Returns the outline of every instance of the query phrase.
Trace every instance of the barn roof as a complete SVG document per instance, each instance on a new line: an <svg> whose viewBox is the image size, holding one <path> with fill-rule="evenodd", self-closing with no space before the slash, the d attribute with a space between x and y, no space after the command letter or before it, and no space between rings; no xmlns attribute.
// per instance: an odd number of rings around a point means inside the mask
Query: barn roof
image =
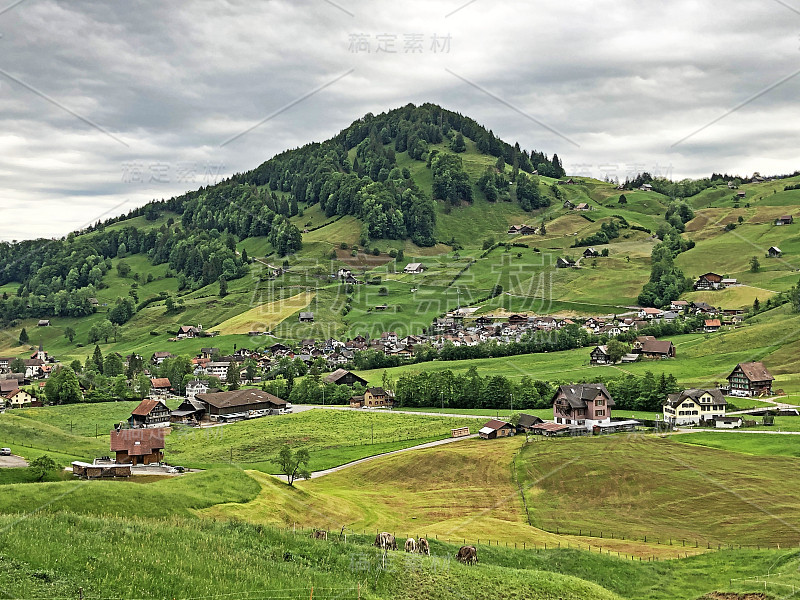
<svg viewBox="0 0 800 600"><path fill-rule="evenodd" d="M112 430L110 434L110 447L111 451L125 451L130 455L145 455L150 454L155 450L160 450L164 449L165 445L164 439L167 432L166 428L147 428L145 429L132 429Z"/></svg>
<svg viewBox="0 0 800 600"><path fill-rule="evenodd" d="M659 340L653 339L644 341L642 345L642 350L644 353L661 354L669 354L669 353L673 346L672 342L667 340Z"/></svg>
<svg viewBox="0 0 800 600"><path fill-rule="evenodd" d="M498 430L504 427L511 426L511 424L500 420L493 419L485 424L481 431L488 429L489 431L493 431Z"/></svg>
<svg viewBox="0 0 800 600"><path fill-rule="evenodd" d="M737 367L741 369L745 376L751 381L773 381L774 379L768 371L762 362L751 362L747 363L740 363Z"/></svg>
<svg viewBox="0 0 800 600"><path fill-rule="evenodd" d="M151 399L145 399L132 411L131 415L142 416L146 416L150 414L157 406L161 405L167 408L165 404L159 400Z"/></svg>
<svg viewBox="0 0 800 600"><path fill-rule="evenodd" d="M278 406L285 406L286 402L278 397L264 391L256 389L241 389L232 391L201 394L196 395L196 398L216 408L224 408L239 407L257 403L268 403Z"/></svg>
<svg viewBox="0 0 800 600"><path fill-rule="evenodd" d="M151 378L151 387L156 388L171 388L171 383L168 378Z"/></svg>

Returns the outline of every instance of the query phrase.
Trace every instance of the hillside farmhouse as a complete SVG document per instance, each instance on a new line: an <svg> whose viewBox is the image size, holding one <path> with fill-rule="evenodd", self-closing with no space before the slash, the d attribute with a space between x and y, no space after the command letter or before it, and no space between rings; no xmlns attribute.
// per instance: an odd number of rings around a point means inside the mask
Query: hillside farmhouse
<svg viewBox="0 0 800 600"><path fill-rule="evenodd" d="M793 224L793 216L789 215L779 217L775 222L775 225L781 226L784 225L788 225Z"/></svg>
<svg viewBox="0 0 800 600"><path fill-rule="evenodd" d="M700 276L694 285L694 290L714 290L721 289L723 286L722 282L723 278L721 275L709 272Z"/></svg>
<svg viewBox="0 0 800 600"><path fill-rule="evenodd" d="M421 274L427 268L421 263L409 263L404 269L404 273Z"/></svg>
<svg viewBox="0 0 800 600"><path fill-rule="evenodd" d="M748 397L770 395L772 392L772 383L775 379L768 371L762 362L739 363L727 378L729 383L729 394L733 396Z"/></svg>

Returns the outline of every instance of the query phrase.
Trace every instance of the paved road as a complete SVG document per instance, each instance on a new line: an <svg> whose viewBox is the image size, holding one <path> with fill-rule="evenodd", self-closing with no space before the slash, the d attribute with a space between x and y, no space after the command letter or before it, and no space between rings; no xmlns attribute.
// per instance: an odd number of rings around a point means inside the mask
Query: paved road
<svg viewBox="0 0 800 600"><path fill-rule="evenodd" d="M13 454L12 456L0 456L0 468L9 467L27 467L28 463L22 458Z"/></svg>
<svg viewBox="0 0 800 600"><path fill-rule="evenodd" d="M393 409L389 410L383 409L377 409L373 410L360 408L352 408L348 406L336 405L328 405L324 406L318 405L293 405L293 412L297 413L317 408L318 409L334 410L355 411L369 414L373 413L418 415L444 417L469 418L485 420L497 419L497 415L474 415L454 413L426 412L412 411Z"/></svg>
<svg viewBox="0 0 800 600"><path fill-rule="evenodd" d="M470 434L472 435L456 438L448 438L441 440L426 443L402 449L379 454L364 458L325 470L312 472L311 477L313 479L337 472L347 468L374 460L378 458L411 451L435 447L459 441L478 437L478 434ZM285 475L272 475L286 482L287 478Z"/></svg>

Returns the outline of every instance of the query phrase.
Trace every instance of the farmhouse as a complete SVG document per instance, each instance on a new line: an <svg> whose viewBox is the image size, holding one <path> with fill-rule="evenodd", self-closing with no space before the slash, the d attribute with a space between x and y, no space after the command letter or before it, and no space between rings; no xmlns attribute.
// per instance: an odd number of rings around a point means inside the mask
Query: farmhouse
<svg viewBox="0 0 800 600"><path fill-rule="evenodd" d="M202 330L202 326L195 327L191 326L181 326L178 331L177 335L178 339L193 338L197 336Z"/></svg>
<svg viewBox="0 0 800 600"><path fill-rule="evenodd" d="M198 394L205 393L209 391L209 385L203 380L196 379L188 382L186 386L185 392L188 399L193 399Z"/></svg>
<svg viewBox="0 0 800 600"><path fill-rule="evenodd" d="M312 312L300 312L299 315L299 322L314 322L314 313Z"/></svg>
<svg viewBox="0 0 800 600"><path fill-rule="evenodd" d="M586 248L583 253L583 257L587 258L600 256L600 252L598 252L595 248L592 247Z"/></svg>
<svg viewBox="0 0 800 600"><path fill-rule="evenodd" d="M669 394L663 405L663 412L664 420L674 425L696 425L704 421L710 421L725 416L726 401L720 389L689 389L679 393Z"/></svg>
<svg viewBox="0 0 800 600"><path fill-rule="evenodd" d="M683 311L687 310L689 306L689 302L685 300L673 300L670 305L671 310L676 311Z"/></svg>
<svg viewBox="0 0 800 600"><path fill-rule="evenodd" d="M348 385L352 386L356 383L366 386L368 382L364 379L347 370L340 368L331 373L324 378L325 383L333 383L339 385Z"/></svg>
<svg viewBox="0 0 800 600"><path fill-rule="evenodd" d="M16 388L0 396L0 399L5 399L5 405L9 408L21 408L30 407L36 404L41 405L41 403L37 403L34 397L26 391L20 388Z"/></svg>
<svg viewBox="0 0 800 600"><path fill-rule="evenodd" d="M776 258L781 256L782 252L779 247L773 246L768 249L768 256L772 258Z"/></svg>
<svg viewBox="0 0 800 600"><path fill-rule="evenodd" d="M604 364L612 364L612 361L608 353L607 345L601 345L595 347L590 354L590 363L595 365Z"/></svg>
<svg viewBox="0 0 800 600"><path fill-rule="evenodd" d="M656 308L648 307L644 307L639 310L638 317L645 319L656 319L662 317L665 311Z"/></svg>
<svg viewBox="0 0 800 600"><path fill-rule="evenodd" d="M714 290L721 289L723 277L715 273L710 272L700 276L694 285L694 290Z"/></svg>
<svg viewBox="0 0 800 600"><path fill-rule="evenodd" d="M591 210L590 204L586 203L580 203L575 206L575 210L582 211L586 211Z"/></svg>
<svg viewBox="0 0 800 600"><path fill-rule="evenodd" d="M721 326L721 321L718 319L704 319L704 332L709 333L715 332L719 330Z"/></svg>
<svg viewBox="0 0 800 600"><path fill-rule="evenodd" d="M404 269L404 273L419 274L423 272L427 268L421 263L409 263Z"/></svg>
<svg viewBox="0 0 800 600"><path fill-rule="evenodd" d="M233 391L202 394L198 394L195 399L203 404L207 414L211 421L241 419L253 416L281 413L290 408L286 401L264 391L256 389L242 389Z"/></svg>
<svg viewBox="0 0 800 600"><path fill-rule="evenodd" d="M363 395L352 397L350 403L351 408L384 408L393 406L393 396L381 387L374 387L367 389Z"/></svg>
<svg viewBox="0 0 800 600"><path fill-rule="evenodd" d="M597 425L611 423L611 407L615 404L604 384L571 384L560 386L553 397L553 403L554 419L557 424L574 425L581 426L590 431Z"/></svg>
<svg viewBox="0 0 800 600"><path fill-rule="evenodd" d="M494 439L500 437L504 437L513 436L515 433L515 427L510 423L493 419L485 424L479 431L480 437L484 439Z"/></svg>
<svg viewBox="0 0 800 600"><path fill-rule="evenodd" d="M48 327L51 325L50 320L39 320L37 324L38 327Z"/></svg>
<svg viewBox="0 0 800 600"><path fill-rule="evenodd" d="M151 378L150 383L151 383L150 394L151 397L164 397L168 396L171 389L171 381L167 378Z"/></svg>
<svg viewBox="0 0 800 600"><path fill-rule="evenodd" d="M671 341L665 340L658 340L649 336L643 336L644 338L638 349L643 358L654 359L667 359L676 357L676 350L674 345Z"/></svg>
<svg viewBox="0 0 800 600"><path fill-rule="evenodd" d="M116 463L136 465L158 463L163 461L163 451L165 447L164 441L167 430L163 428L149 429L115 429L110 432L110 450L116 453Z"/></svg>
<svg viewBox="0 0 800 600"><path fill-rule="evenodd" d="M793 216L789 215L779 217L775 222L775 225L781 226L784 225L788 225L793 224Z"/></svg>
<svg viewBox="0 0 800 600"><path fill-rule="evenodd" d="M151 362L156 365L161 365L167 358L171 358L174 356L169 352L159 351L154 353L152 357Z"/></svg>
<svg viewBox="0 0 800 600"><path fill-rule="evenodd" d="M739 363L727 378L729 383L729 394L735 396L748 397L770 395L772 392L772 383L774 379L768 371L762 362Z"/></svg>
<svg viewBox="0 0 800 600"><path fill-rule="evenodd" d="M130 428L135 428L168 427L170 420L170 410L161 400L153 399L144 399L132 412L129 421Z"/></svg>
<svg viewBox="0 0 800 600"><path fill-rule="evenodd" d="M531 426L531 432L534 434L541 435L547 437L561 437L569 435L574 436L585 435L589 432L583 427L579 426L562 424L547 422L542 423Z"/></svg>

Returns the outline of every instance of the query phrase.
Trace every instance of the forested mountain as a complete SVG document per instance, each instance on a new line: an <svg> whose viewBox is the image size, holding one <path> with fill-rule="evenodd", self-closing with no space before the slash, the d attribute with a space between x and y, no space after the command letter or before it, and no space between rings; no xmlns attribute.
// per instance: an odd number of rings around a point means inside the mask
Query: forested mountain
<svg viewBox="0 0 800 600"><path fill-rule="evenodd" d="M142 252L154 265L166 263L180 281L179 289L194 288L222 279L229 280L244 276L248 266L234 251L237 240L264 235L280 257L296 252L303 246L301 232L289 219L317 203L327 216L352 215L362 220L362 239L409 239L421 247L435 244L436 201L454 205L472 201L472 186L458 156L466 150L466 138L473 141L478 152L497 158L498 164L514 166L510 180L503 169L489 169L477 184L491 202L514 183L519 192L515 197L525 211L546 205L538 190L538 179L525 173L561 177L564 173L559 158L508 144L471 119L432 104L410 105L378 115L367 114L331 139L281 153L248 172L237 174L222 182L166 200L154 201L123 216L106 220L59 240L31 240L13 244L0 242L0 286L14 281L21 284L16 296L0 300L0 317L7 321L25 316L81 316L92 313L91 299L111 266L111 259ZM433 185L423 189L397 161L398 154L406 152L415 161L426 163L433 173ZM153 221L165 210L180 216L160 228L141 231L133 226L106 227L140 216ZM430 145L446 143L449 151L429 150Z"/></svg>

